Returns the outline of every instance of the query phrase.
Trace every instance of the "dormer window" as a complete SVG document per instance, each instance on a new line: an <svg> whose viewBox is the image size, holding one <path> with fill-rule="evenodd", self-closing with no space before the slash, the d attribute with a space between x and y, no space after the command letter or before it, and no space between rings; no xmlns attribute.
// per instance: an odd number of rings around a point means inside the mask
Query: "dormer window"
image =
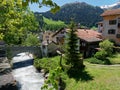
<svg viewBox="0 0 120 90"><path fill-rule="evenodd" d="M109 20L109 25L115 25L116 24L116 20Z"/></svg>
<svg viewBox="0 0 120 90"><path fill-rule="evenodd" d="M109 29L108 32L108 34L115 34L116 30L114 29Z"/></svg>

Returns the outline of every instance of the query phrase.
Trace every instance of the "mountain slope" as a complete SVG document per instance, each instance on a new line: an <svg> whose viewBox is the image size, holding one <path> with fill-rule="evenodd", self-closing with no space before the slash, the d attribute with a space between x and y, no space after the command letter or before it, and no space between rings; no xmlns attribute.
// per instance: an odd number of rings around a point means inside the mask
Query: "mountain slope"
<svg viewBox="0 0 120 90"><path fill-rule="evenodd" d="M102 10L100 7L95 7L91 5L87 4L83 2L82 3L78 2L74 2L76 3L72 3L66 4L62 6L60 11L55 14L50 13L50 11L43 13L41 13L42 15L48 18L52 18L54 20L61 20L65 22L65 23L69 23L72 17L73 19L74 17L74 21L77 23L82 23L80 24L85 25L89 27L90 27L94 25L98 22L102 20L101 16L100 18L100 14L104 13L103 12L103 8Z"/></svg>
<svg viewBox="0 0 120 90"><path fill-rule="evenodd" d="M105 10L111 9L115 9L120 8L120 1L111 5L106 5L100 7Z"/></svg>

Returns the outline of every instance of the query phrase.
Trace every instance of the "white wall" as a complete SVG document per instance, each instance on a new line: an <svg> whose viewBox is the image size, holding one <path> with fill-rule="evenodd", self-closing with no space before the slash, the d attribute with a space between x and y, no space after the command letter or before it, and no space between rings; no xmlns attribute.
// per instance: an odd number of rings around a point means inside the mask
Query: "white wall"
<svg viewBox="0 0 120 90"><path fill-rule="evenodd" d="M104 29L102 33L102 34L104 38L113 39L115 40L118 29L117 24L118 26L117 22L115 25L109 25L109 20L104 20L103 23L103 29ZM108 34L108 30L110 29L115 29L116 30L115 34Z"/></svg>

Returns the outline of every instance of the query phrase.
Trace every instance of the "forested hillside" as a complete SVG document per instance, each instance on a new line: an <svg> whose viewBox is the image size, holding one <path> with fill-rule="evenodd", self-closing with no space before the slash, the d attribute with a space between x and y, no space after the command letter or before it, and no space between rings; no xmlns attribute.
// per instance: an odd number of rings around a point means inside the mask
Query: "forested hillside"
<svg viewBox="0 0 120 90"><path fill-rule="evenodd" d="M39 22L39 26L41 30L48 30L55 31L60 29L66 27L66 25L63 21L57 20L55 20L49 19L43 16L39 13L34 13L36 17L38 22Z"/></svg>
<svg viewBox="0 0 120 90"><path fill-rule="evenodd" d="M65 22L65 23L69 23L71 19L72 17L76 23L81 23L83 25L90 27L95 26L96 23L102 20L101 16L100 18L100 14L104 13L103 12L103 8L102 10L101 8L96 6L96 7L93 6L83 2L82 3L78 2L74 2L76 3L72 3L66 4L62 6L60 11L55 14L53 14L49 11L47 12L41 13L42 15L48 18L52 18L54 20L61 20Z"/></svg>

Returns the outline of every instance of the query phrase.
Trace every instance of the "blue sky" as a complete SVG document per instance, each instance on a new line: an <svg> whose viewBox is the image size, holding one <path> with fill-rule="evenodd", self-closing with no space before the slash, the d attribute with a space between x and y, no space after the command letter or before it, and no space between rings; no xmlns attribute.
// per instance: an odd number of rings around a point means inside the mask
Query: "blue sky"
<svg viewBox="0 0 120 90"><path fill-rule="evenodd" d="M119 1L120 1L120 0L52 0L55 2L60 6L61 6L67 3L76 2L85 2L91 5L97 6L110 5L115 3ZM46 7L39 8L38 4L33 4L31 5L30 3L30 9L35 12L44 12L50 10L48 9L50 8Z"/></svg>

